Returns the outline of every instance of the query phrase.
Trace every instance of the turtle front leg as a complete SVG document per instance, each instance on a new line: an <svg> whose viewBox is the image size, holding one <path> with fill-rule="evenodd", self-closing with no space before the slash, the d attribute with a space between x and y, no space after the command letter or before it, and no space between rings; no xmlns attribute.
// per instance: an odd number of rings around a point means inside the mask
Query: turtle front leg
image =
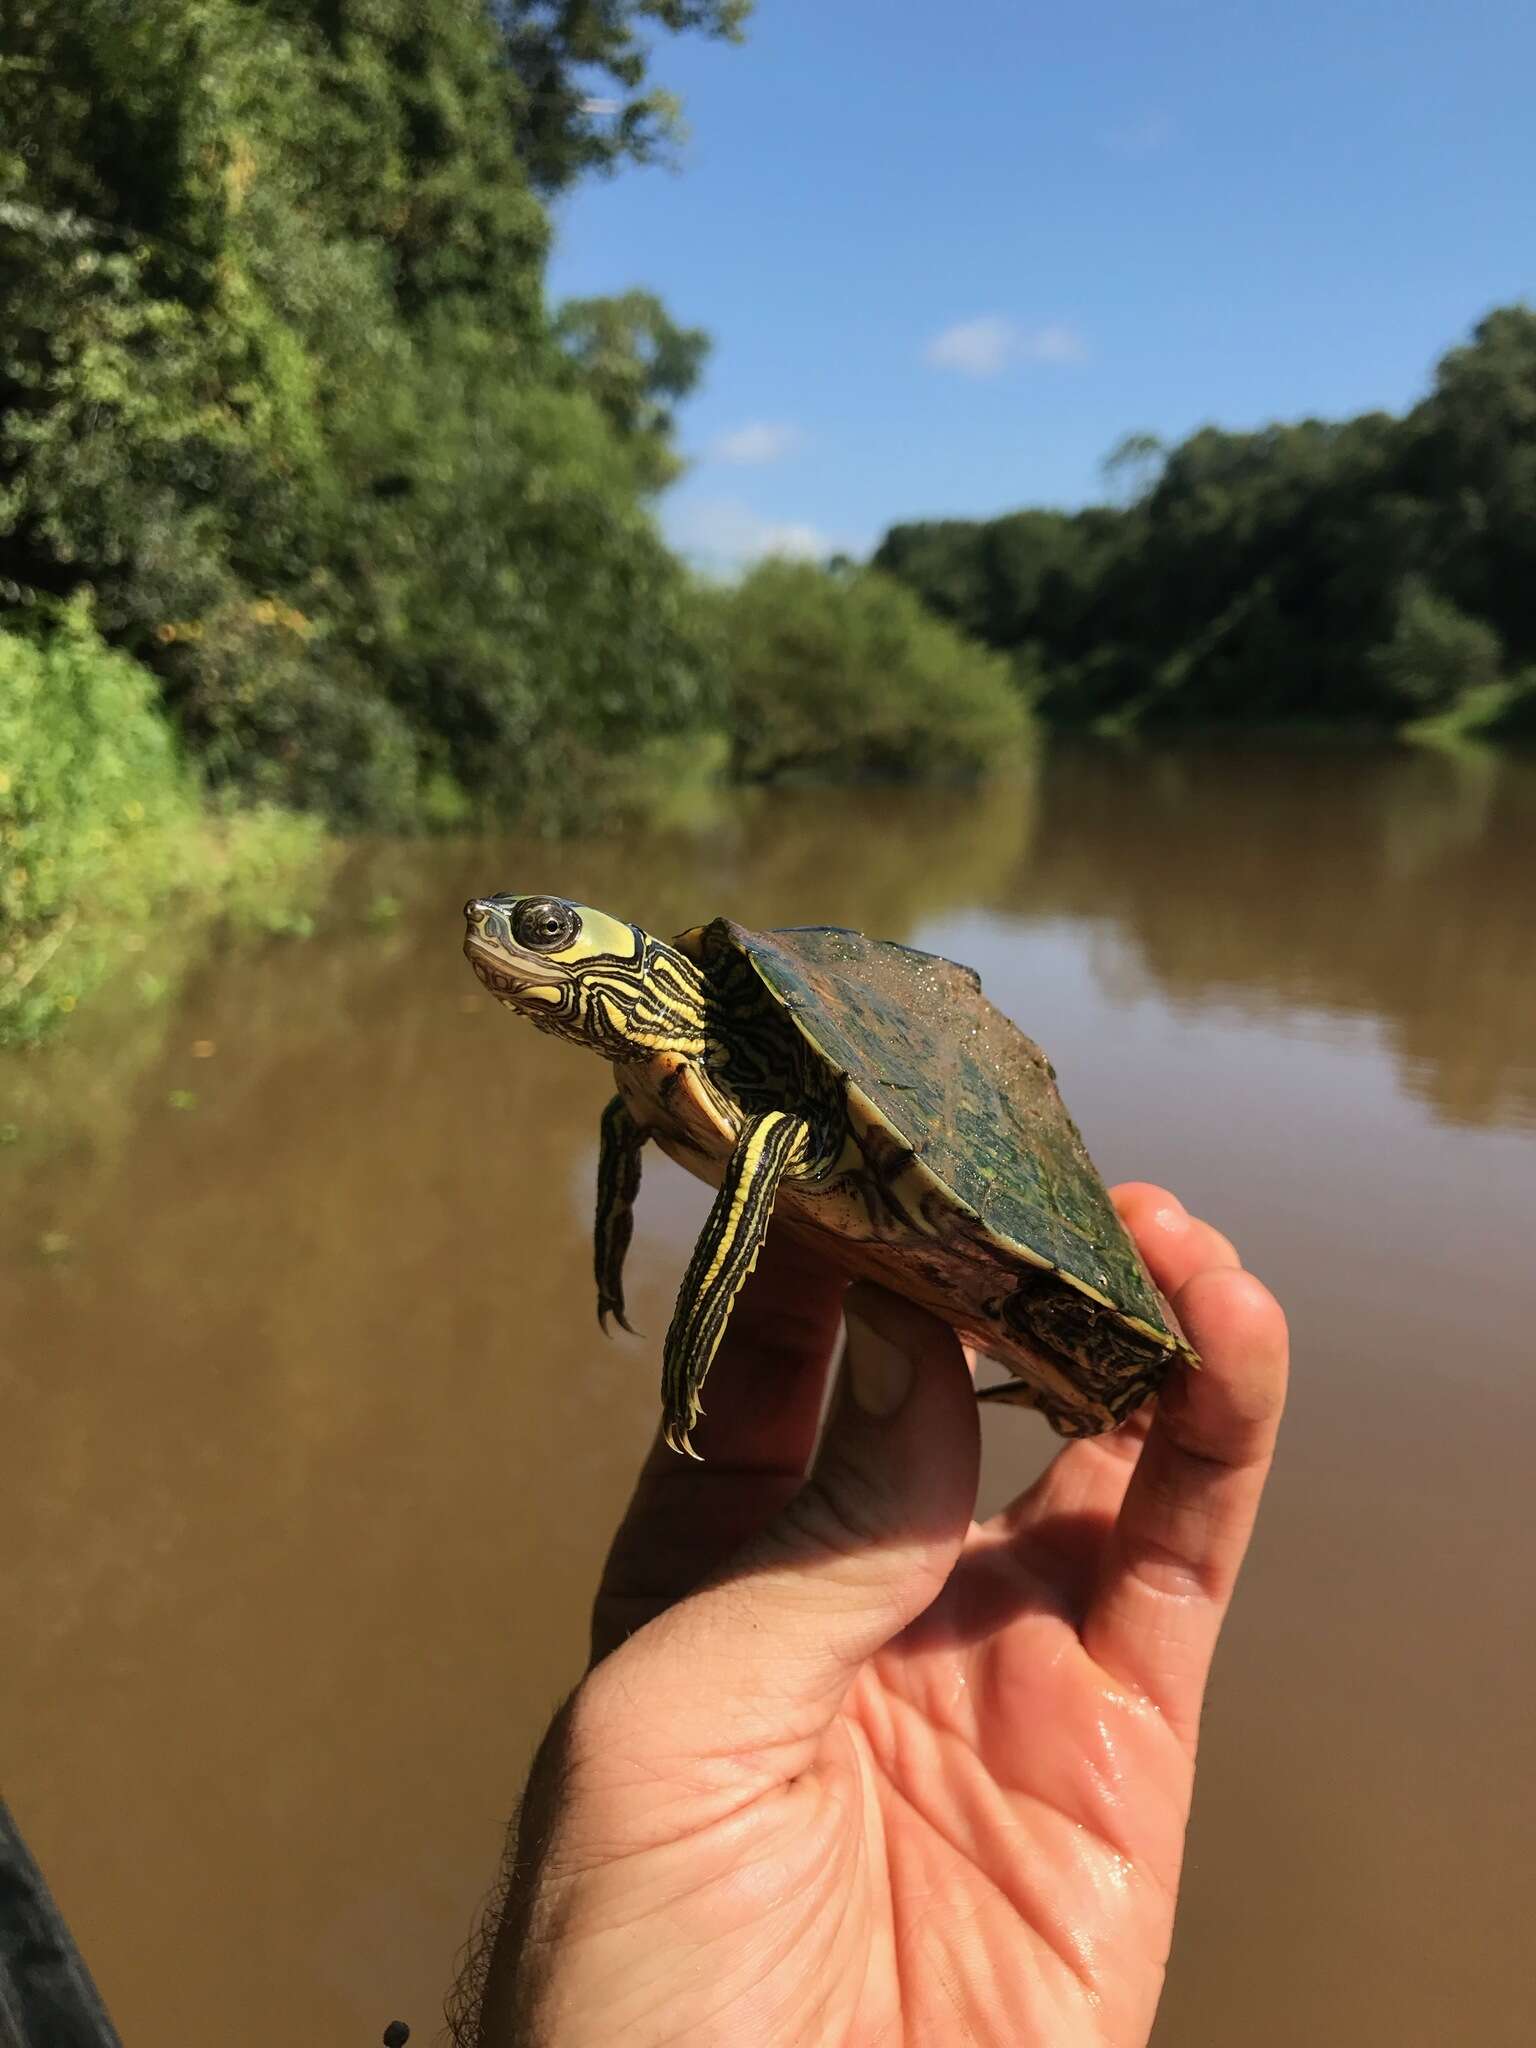
<svg viewBox="0 0 1536 2048"><path fill-rule="evenodd" d="M604 1111L601 1123L594 1250L599 1325L607 1332L609 1315L614 1316L622 1328L635 1334L626 1318L623 1294L623 1267L633 1229L633 1208L641 1181L641 1154L648 1134L634 1119L621 1095L615 1095Z"/></svg>
<svg viewBox="0 0 1536 2048"><path fill-rule="evenodd" d="M805 1120L783 1111L771 1111L750 1119L742 1129L715 1200L684 1277L663 1352L664 1437L671 1448L695 1458L689 1435L701 1411L698 1393L724 1334L734 1300L758 1260L783 1174L809 1157L810 1127Z"/></svg>

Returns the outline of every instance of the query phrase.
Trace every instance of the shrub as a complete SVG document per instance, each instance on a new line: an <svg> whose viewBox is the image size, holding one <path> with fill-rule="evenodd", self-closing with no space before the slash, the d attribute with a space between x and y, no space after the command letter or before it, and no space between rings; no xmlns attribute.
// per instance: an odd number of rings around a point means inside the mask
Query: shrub
<svg viewBox="0 0 1536 2048"><path fill-rule="evenodd" d="M32 638L0 631L0 1042L35 1038L101 981L120 954L123 941L167 898L178 893L241 906L242 920L271 929L291 920L287 909L297 877L319 864L320 829L281 812L244 812L215 824L204 815L197 786L157 705L156 680L132 660L103 646L80 605Z"/></svg>
<svg viewBox="0 0 1536 2048"><path fill-rule="evenodd" d="M415 820L419 795L419 741L403 714L379 694L375 684L347 654L316 633L310 621L292 608L268 599L227 604L191 627L165 627L161 638L178 633L186 642L182 684L176 693L176 721L210 785L248 800L263 801L321 814L342 827L406 828Z"/></svg>
<svg viewBox="0 0 1536 2048"><path fill-rule="evenodd" d="M1500 682L1502 651L1498 635L1488 625L1463 613L1420 579L1410 578L1400 592L1392 637L1372 653L1371 665L1397 706L1407 715L1444 712L1462 698Z"/></svg>
<svg viewBox="0 0 1536 2048"><path fill-rule="evenodd" d="M942 782L975 780L1016 756L1028 730L1027 715L1006 659L982 649L927 611L912 592L878 572L772 560L757 566L736 587L706 593L703 600L733 736L733 769L744 780L853 778Z"/></svg>

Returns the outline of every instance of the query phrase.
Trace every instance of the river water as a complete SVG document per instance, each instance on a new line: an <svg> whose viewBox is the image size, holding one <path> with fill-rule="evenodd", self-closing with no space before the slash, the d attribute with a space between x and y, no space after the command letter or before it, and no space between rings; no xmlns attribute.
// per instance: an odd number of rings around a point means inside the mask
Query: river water
<svg viewBox="0 0 1536 2048"><path fill-rule="evenodd" d="M428 2041L540 1726L578 1669L593 1574L656 1411L654 1346L595 1334L587 1224L605 1070L525 1028L480 993L458 953L462 899L499 887L573 894L669 932L725 909L750 924L838 922L943 951L981 968L990 994L1045 1045L1105 1176L1162 1179L1225 1228L1290 1309L1298 1364L1281 1461L1213 1682L1185 1891L1158 2043L1525 2044L1532 2036L1523 1965L1536 1906L1536 1514L1536 764L1410 752L1057 751L1029 781L976 796L779 795L610 842L360 846L315 940L223 949L152 1009L104 1004L65 1042L0 1074L0 1457L0 1751L5 1787L130 2044L367 2044L397 2015ZM633 1260L635 1322L657 1335L707 1196L657 1157L649 1163ZM988 1501L1027 1478L1051 1444L1034 1416L986 1414Z"/></svg>

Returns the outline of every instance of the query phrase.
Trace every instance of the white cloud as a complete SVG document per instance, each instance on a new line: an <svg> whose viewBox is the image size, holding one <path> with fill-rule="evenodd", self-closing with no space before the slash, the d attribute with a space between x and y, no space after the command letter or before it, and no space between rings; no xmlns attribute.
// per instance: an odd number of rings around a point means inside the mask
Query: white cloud
<svg viewBox="0 0 1536 2048"><path fill-rule="evenodd" d="M1020 337L1021 351L1028 359L1044 363L1075 363L1085 360L1087 351L1082 337L1071 327L1059 322L1042 326Z"/></svg>
<svg viewBox="0 0 1536 2048"><path fill-rule="evenodd" d="M715 460L736 465L763 465L781 460L798 448L802 439L800 429L791 423L754 421L719 436L711 444L708 452Z"/></svg>
<svg viewBox="0 0 1536 2048"><path fill-rule="evenodd" d="M1114 154L1132 160L1141 160L1156 154L1167 147L1175 137L1174 123L1166 114L1153 112L1133 122L1100 131L1099 140L1102 147Z"/></svg>
<svg viewBox="0 0 1536 2048"><path fill-rule="evenodd" d="M1022 363L1066 364L1084 361L1088 350L1076 330L1061 322L1028 328L1002 316L985 316L947 327L929 342L923 354L928 365L978 378L994 377Z"/></svg>
<svg viewBox="0 0 1536 2048"><path fill-rule="evenodd" d="M809 522L773 520L736 499L695 500L678 507L668 523L674 545L703 564L723 568L737 568L769 556L818 561L840 552L854 552L844 543Z"/></svg>
<svg viewBox="0 0 1536 2048"><path fill-rule="evenodd" d="M984 377L998 374L1007 367L1010 357L1014 332L1011 322L996 316L988 316L950 326L931 340L925 351L925 359L931 366L955 370L974 377Z"/></svg>

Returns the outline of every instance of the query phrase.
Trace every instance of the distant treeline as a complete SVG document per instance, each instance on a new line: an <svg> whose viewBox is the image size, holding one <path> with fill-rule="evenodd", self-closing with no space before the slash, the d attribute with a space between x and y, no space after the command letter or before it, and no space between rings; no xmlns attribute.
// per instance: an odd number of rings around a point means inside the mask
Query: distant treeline
<svg viewBox="0 0 1536 2048"><path fill-rule="evenodd" d="M1428 720L1493 732L1536 732L1536 312L1514 306L1494 312L1440 362L1431 393L1402 418L1375 412L1339 424L1311 421L1238 434L1207 427L1172 448L1145 434L1129 435L1107 464L1124 502L1071 513L1029 509L988 521L907 522L888 531L873 562L914 589L935 613L1011 659L1020 685L1049 721L1117 727L1163 723L1286 723L1398 725Z"/></svg>

